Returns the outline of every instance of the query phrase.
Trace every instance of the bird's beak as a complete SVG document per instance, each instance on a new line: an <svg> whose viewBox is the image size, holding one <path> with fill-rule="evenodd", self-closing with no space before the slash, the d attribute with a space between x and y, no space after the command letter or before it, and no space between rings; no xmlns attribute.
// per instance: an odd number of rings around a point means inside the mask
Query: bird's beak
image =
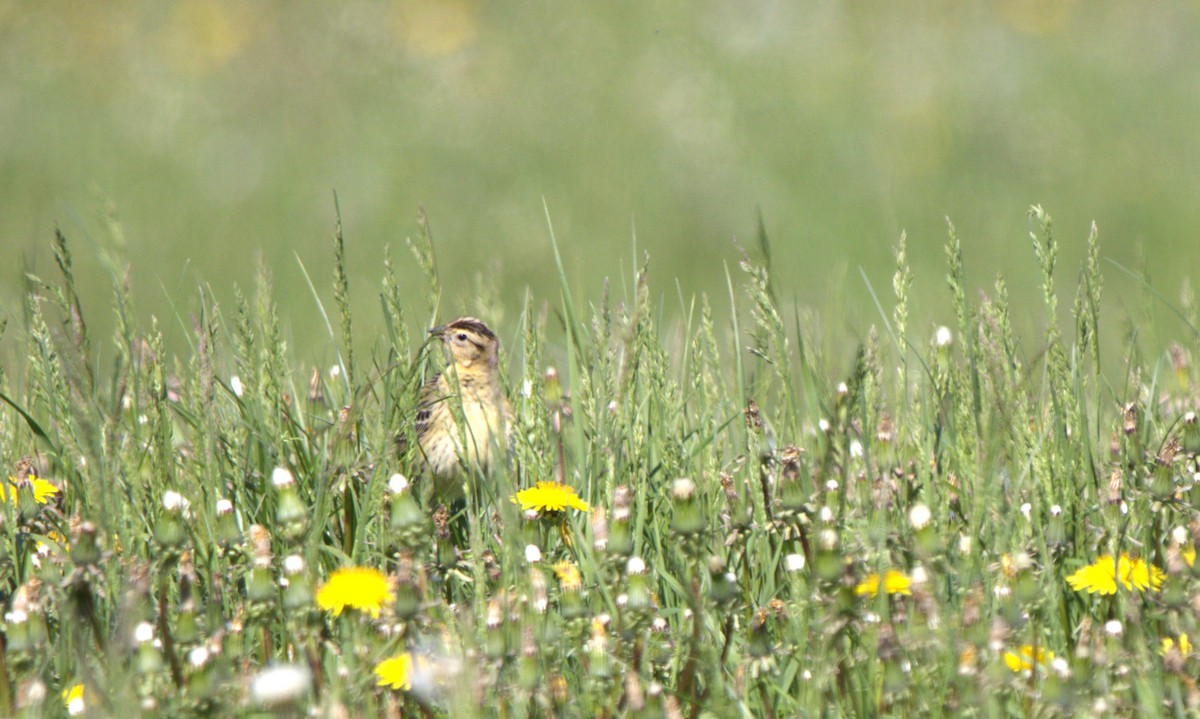
<svg viewBox="0 0 1200 719"><path fill-rule="evenodd" d="M448 326L444 324L434 327L427 331L431 336L440 338L445 332Z"/></svg>

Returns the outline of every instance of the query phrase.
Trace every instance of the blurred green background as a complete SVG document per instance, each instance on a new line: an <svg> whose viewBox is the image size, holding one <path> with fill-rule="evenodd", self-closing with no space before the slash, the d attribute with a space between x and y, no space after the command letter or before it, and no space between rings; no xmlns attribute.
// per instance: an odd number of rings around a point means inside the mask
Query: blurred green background
<svg viewBox="0 0 1200 719"><path fill-rule="evenodd" d="M1013 288L1018 326L1042 317L1026 210L1040 202L1055 219L1064 318L1091 221L1098 222L1104 255L1142 271L1172 300L1200 260L1200 3L1012 0L979 3L743 2L476 2L472 0L366 0L319 4L220 0L0 1L0 247L5 258L0 300L8 317L19 317L22 266L52 275L50 244L56 224L71 238L87 310L103 328L111 289L97 257L107 241L103 218L110 206L123 223L139 314L188 315L199 282L211 282L226 311L232 311L232 285L250 286L259 256L270 267L294 341L320 343L325 333L295 257L300 256L329 304L335 189L341 199L358 331L375 334L383 245L390 243L410 282L414 321L425 321L420 277L402 241L416 234L416 207L427 208L437 245L446 316L476 311L477 276L494 277L504 321L513 321L526 285L542 300L557 293L542 197L549 208L570 278L579 294L596 299L605 276L629 272L633 231L671 308L676 277L686 295L706 290L726 317L725 262L736 268L735 236L751 242L760 208L773 243L774 269L784 300L828 310L831 329L863 333L877 318L859 267L888 304L895 241L907 229L919 300L914 333L953 321L943 277L946 215L963 237L969 281L983 289L1002 271ZM1125 303L1138 286L1107 265L1106 301Z"/></svg>

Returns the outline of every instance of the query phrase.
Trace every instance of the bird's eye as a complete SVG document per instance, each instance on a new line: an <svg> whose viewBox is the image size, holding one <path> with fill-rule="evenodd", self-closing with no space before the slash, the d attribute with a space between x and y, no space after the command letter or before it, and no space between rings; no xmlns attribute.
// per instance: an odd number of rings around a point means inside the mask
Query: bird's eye
<svg viewBox="0 0 1200 719"><path fill-rule="evenodd" d="M462 341L466 341L468 336L464 333L459 333L456 338L457 340Z"/></svg>

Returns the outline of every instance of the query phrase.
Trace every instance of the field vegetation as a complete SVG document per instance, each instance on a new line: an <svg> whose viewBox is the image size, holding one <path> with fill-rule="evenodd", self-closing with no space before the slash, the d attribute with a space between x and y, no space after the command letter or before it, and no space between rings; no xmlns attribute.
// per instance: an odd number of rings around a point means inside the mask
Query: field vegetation
<svg viewBox="0 0 1200 719"><path fill-rule="evenodd" d="M1145 303L1174 311L1182 341L1150 347L1142 317L1101 317L1102 257L1094 228L1081 267L1061 268L1051 218L1035 206L1026 247L1042 278L1039 296L1011 296L1002 277L977 297L968 295L961 242L949 227L945 328L914 321L905 238L899 238L892 288L871 287L877 311L846 330L824 326L820 312L787 305L772 278L767 233L746 244L740 266L728 268L728 297L688 296L643 257L595 297L577 294L553 244L558 280L528 289L520 314L495 323L514 420L507 467L466 476L467 501L440 511L412 455L397 452L398 438L410 433L419 389L445 361L423 330L448 318L439 303L445 285L427 228L385 256L377 293L385 334L365 346L356 336L340 220L326 271L307 268L311 296L275 296L271 268L260 266L255 284L222 301L203 288L196 303L144 325L134 321L135 285L119 255L101 255L111 280L111 307L80 306L71 241L55 238L56 275L28 276L22 321L3 328L0 537L0 714L23 716L827 717L911 716L1186 716L1200 711L1198 669L1200 440L1195 354L1200 307L1188 296L1176 303L1144 284ZM287 317L316 312L328 330L324 348L298 348L287 341ZM1036 337L1014 334L1013 311L1044 317ZM167 322L188 336L186 352L163 349ZM1125 348L1115 365L1099 347L1102 334ZM111 314L112 336L89 332L90 320ZM425 286L423 305L401 302L415 282ZM490 321L486 286L477 314Z"/></svg>

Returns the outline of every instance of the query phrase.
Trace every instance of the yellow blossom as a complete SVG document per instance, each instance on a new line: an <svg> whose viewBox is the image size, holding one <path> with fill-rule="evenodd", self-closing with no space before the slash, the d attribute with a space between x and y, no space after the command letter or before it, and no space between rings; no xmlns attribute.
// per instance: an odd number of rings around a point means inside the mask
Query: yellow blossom
<svg viewBox="0 0 1200 719"><path fill-rule="evenodd" d="M62 698L69 715L73 716L81 714L85 710L84 697L84 685L80 683L72 686L62 691Z"/></svg>
<svg viewBox="0 0 1200 719"><path fill-rule="evenodd" d="M1136 589L1142 591L1160 589L1166 577L1162 570L1149 564L1139 558L1133 558L1126 553L1122 553L1118 560L1107 554L1100 557L1097 561L1078 570L1066 578L1072 590L1105 595L1115 594L1118 582L1128 590Z"/></svg>
<svg viewBox="0 0 1200 719"><path fill-rule="evenodd" d="M567 485L554 482L537 482L536 487L522 490L512 497L512 501L521 505L523 510L533 510L539 512L561 512L568 508L572 508L581 511L587 511L591 508L588 503L579 498L574 489Z"/></svg>
<svg viewBox="0 0 1200 719"><path fill-rule="evenodd" d="M375 569L366 567L347 567L336 570L329 579L317 592L317 602L319 607L337 616L348 607L370 614L374 619L379 617L382 607L396 601L385 575Z"/></svg>
<svg viewBox="0 0 1200 719"><path fill-rule="evenodd" d="M1196 557L1196 550L1193 544L1189 544L1181 548L1181 555L1188 567L1192 567L1194 565Z"/></svg>
<svg viewBox="0 0 1200 719"><path fill-rule="evenodd" d="M375 666L374 671L377 678L376 685L393 689L410 690L412 686L411 679L413 664L413 658L411 652L403 652L384 660Z"/></svg>
<svg viewBox="0 0 1200 719"><path fill-rule="evenodd" d="M1170 637L1164 637L1161 641L1161 648L1160 653L1164 655L1168 653L1171 649L1177 647L1181 655L1185 657L1191 653L1192 649L1189 637L1186 633L1181 633L1177 640Z"/></svg>
<svg viewBox="0 0 1200 719"><path fill-rule="evenodd" d="M3 483L0 483L0 499L6 497L15 505L17 501L18 488L26 483L32 488L34 499L37 504L45 504L61 492L59 488L50 482L31 474L26 480L20 480L14 477L9 477L8 482L10 486L7 495Z"/></svg>
<svg viewBox="0 0 1200 719"><path fill-rule="evenodd" d="M1031 671L1035 663L1040 666L1047 666L1055 657L1054 652L1040 646L1035 650L1032 645L1023 645L1015 651L1006 651L1002 657L1007 667L1014 672Z"/></svg>
<svg viewBox="0 0 1200 719"><path fill-rule="evenodd" d="M569 560L564 560L555 564L553 568L561 587L565 591L578 591L582 585L581 575L578 568Z"/></svg>
<svg viewBox="0 0 1200 719"><path fill-rule="evenodd" d="M883 583L885 592L890 595L894 594L911 595L911 578L899 570L890 569L884 574ZM856 596L876 596L879 590L880 578L877 573L870 573L855 588Z"/></svg>

